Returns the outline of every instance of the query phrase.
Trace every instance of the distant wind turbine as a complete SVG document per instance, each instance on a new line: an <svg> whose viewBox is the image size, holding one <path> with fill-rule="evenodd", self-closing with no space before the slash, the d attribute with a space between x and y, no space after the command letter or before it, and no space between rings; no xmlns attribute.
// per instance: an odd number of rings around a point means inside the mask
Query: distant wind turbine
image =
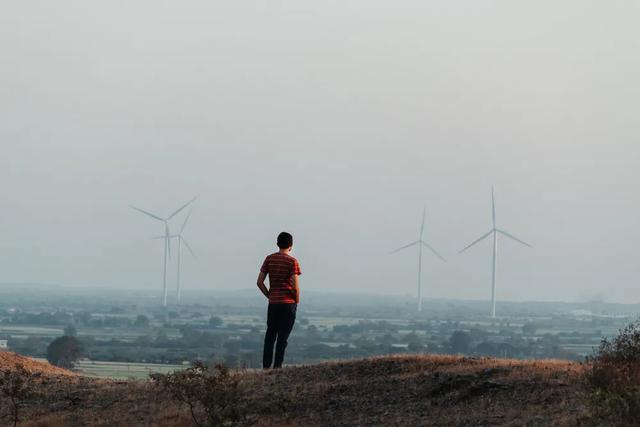
<svg viewBox="0 0 640 427"><path fill-rule="evenodd" d="M422 270L422 254L423 246L427 248L443 261L446 262L445 258L438 253L432 246L423 239L424 230L426 213L426 207L423 211L422 223L420 230L419 238L418 240L401 247L391 252L393 254L413 246L418 245L418 311L421 312L422 310L421 272Z"/></svg>
<svg viewBox="0 0 640 427"><path fill-rule="evenodd" d="M167 259L170 254L170 245L171 235L168 222L170 220L197 199L197 196L196 196L171 214L165 218L163 218L134 206L130 205L131 208L159 221L163 222L165 231L162 237L164 240L164 252L163 275L163 306L167 307L167 284L166 280L167 272Z"/></svg>
<svg viewBox="0 0 640 427"><path fill-rule="evenodd" d="M172 239L174 238L178 240L177 253L177 302L179 306L181 303L181 259L182 247L183 243L188 250L194 258L197 258L194 251L186 240L183 235L184 230L190 217L192 213L192 208L188 214L183 223L179 232L175 234L168 236ZM165 239L165 236L158 236L153 239Z"/></svg>
<svg viewBox="0 0 640 427"><path fill-rule="evenodd" d="M493 250L492 273L492 295L491 310L490 314L492 318L496 318L496 270L498 250L498 235L500 234L524 245L529 247L533 247L531 245L503 230L497 228L496 221L496 214L494 190L493 185L491 190L492 200L492 217L493 227L490 231L483 235L460 251L459 253L461 253L488 237L492 235L493 237Z"/></svg>

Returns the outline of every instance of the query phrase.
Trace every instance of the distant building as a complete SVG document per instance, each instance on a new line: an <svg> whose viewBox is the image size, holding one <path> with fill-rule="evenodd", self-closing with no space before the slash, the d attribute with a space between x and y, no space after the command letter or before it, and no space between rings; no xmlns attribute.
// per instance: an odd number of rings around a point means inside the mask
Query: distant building
<svg viewBox="0 0 640 427"><path fill-rule="evenodd" d="M0 351L9 349L8 348L8 340L0 340Z"/></svg>

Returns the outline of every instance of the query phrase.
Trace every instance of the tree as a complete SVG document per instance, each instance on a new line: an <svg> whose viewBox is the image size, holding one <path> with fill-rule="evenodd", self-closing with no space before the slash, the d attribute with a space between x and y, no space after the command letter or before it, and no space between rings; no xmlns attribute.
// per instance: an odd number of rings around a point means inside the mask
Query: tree
<svg viewBox="0 0 640 427"><path fill-rule="evenodd" d="M221 318L216 316L211 316L209 320L209 326L213 328L216 328L222 326L223 322Z"/></svg>
<svg viewBox="0 0 640 427"><path fill-rule="evenodd" d="M467 353L469 350L471 339L470 335L466 331L455 330L449 339L449 344L453 353Z"/></svg>
<svg viewBox="0 0 640 427"><path fill-rule="evenodd" d="M64 336L60 337L51 342L47 349L47 360L54 365L65 368L73 368L74 364L82 354L82 348L79 340L74 336Z"/></svg>
<svg viewBox="0 0 640 427"><path fill-rule="evenodd" d="M72 325L68 325L64 330L64 335L69 336L76 336L77 334L77 329Z"/></svg>
<svg viewBox="0 0 640 427"><path fill-rule="evenodd" d="M594 350L594 354L587 361L584 384L588 406L595 420L603 421L598 425L633 425L630 420L637 419L640 415L640 321L635 321L619 331L618 335L612 338L603 338L598 348Z"/></svg>
<svg viewBox="0 0 640 427"><path fill-rule="evenodd" d="M484 341L477 345L476 350L477 353L484 356L493 356L498 355L498 351L497 346L495 343Z"/></svg>
<svg viewBox="0 0 640 427"><path fill-rule="evenodd" d="M416 340L414 341L410 341L408 344L408 350L411 352L420 352L424 350L424 348L422 344L418 341Z"/></svg>
<svg viewBox="0 0 640 427"><path fill-rule="evenodd" d="M88 326L90 323L92 317L90 312L85 311L75 315L76 320L82 324L86 326Z"/></svg>
<svg viewBox="0 0 640 427"><path fill-rule="evenodd" d="M407 343L414 342L418 342L420 341L420 337L414 332L412 332L402 337L402 341L406 342Z"/></svg>
<svg viewBox="0 0 640 427"><path fill-rule="evenodd" d="M136 344L141 347L150 347L153 343L153 341L151 337L144 335L146 336L139 336L136 340Z"/></svg>
<svg viewBox="0 0 640 427"><path fill-rule="evenodd" d="M534 336L537 330L537 326L533 323L529 322L525 324L524 324L522 328L522 330L523 334L527 336Z"/></svg>
<svg viewBox="0 0 640 427"><path fill-rule="evenodd" d="M134 323L134 326L137 327L144 328L148 328L150 323L149 319L147 316L143 315L138 315Z"/></svg>

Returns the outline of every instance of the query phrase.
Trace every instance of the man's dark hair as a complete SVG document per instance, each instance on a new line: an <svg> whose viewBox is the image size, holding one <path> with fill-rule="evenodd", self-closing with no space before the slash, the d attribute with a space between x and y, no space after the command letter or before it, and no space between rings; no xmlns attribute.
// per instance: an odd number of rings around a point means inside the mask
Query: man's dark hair
<svg viewBox="0 0 640 427"><path fill-rule="evenodd" d="M277 242L277 246L281 249L286 249L292 246L293 244L293 237L290 233L284 232L283 232L278 235Z"/></svg>

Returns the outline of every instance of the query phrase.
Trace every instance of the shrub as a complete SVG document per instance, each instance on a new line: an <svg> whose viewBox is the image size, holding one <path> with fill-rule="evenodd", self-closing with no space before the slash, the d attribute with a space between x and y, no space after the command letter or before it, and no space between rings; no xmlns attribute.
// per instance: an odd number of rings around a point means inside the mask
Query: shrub
<svg viewBox="0 0 640 427"><path fill-rule="evenodd" d="M35 394L35 380L41 375L38 373L31 373L24 368L21 364L16 364L14 369L4 369L0 371L0 392L3 398L6 398L9 402L9 416L14 427L17 425L19 418L19 412L21 405L25 399L29 398Z"/></svg>
<svg viewBox="0 0 640 427"><path fill-rule="evenodd" d="M245 425L247 404L246 399L240 385L240 374L236 371L232 371L222 364L215 364L212 369L201 361L195 361L193 366L183 371L179 371L166 374L151 374L151 379L169 392L174 399L188 407L194 423L198 426Z"/></svg>
<svg viewBox="0 0 640 427"><path fill-rule="evenodd" d="M637 419L640 415L640 321L636 321L622 329L617 336L612 339L603 339L592 357L588 358L588 369L585 376L585 383L587 394L587 402L594 416L600 419L616 420L624 425L624 420Z"/></svg>

